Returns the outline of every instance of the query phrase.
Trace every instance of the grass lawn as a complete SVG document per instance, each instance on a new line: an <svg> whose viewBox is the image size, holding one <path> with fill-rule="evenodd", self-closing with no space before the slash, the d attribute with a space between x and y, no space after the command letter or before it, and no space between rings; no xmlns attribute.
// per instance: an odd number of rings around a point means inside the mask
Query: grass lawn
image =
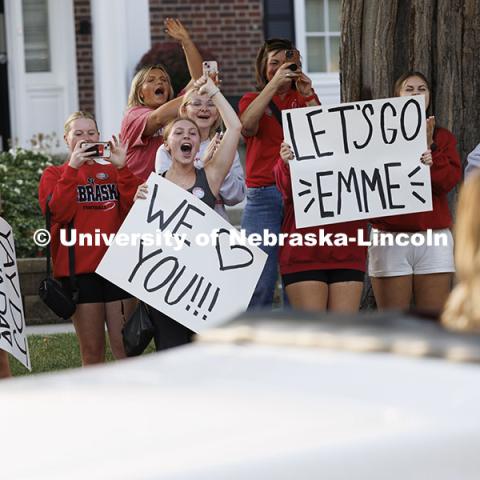
<svg viewBox="0 0 480 480"><path fill-rule="evenodd" d="M28 341L32 368L32 374L66 369L71 368L81 367L81 360L78 342L75 333L63 333L65 334L43 335L33 335L28 337ZM12 376L29 375L30 373L24 366L13 357L9 355ZM112 361L113 357L107 341L106 352L106 357L107 361ZM152 342L144 353L150 353L156 351Z"/></svg>

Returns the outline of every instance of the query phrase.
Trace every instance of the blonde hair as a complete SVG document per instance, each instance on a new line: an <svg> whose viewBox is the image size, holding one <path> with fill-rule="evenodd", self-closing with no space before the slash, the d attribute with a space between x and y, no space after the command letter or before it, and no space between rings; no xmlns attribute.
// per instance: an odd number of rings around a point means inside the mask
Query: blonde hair
<svg viewBox="0 0 480 480"><path fill-rule="evenodd" d="M95 118L94 115L89 112L83 111L77 111L75 112L74 112L69 116L65 122L64 127L64 135L67 136L71 128L71 124L76 120L82 118L88 119L92 120L95 124L95 126L98 133L98 126Z"/></svg>
<svg viewBox="0 0 480 480"><path fill-rule="evenodd" d="M137 72L132 80L127 104L128 108L136 106L144 106L144 100L140 96L140 92L141 88L147 77L152 70L159 70L163 72L167 79L169 84L169 88L168 97L167 101L171 100L174 96L174 92L171 84L171 80L169 75L166 70L162 65L157 64L153 65L148 65L143 67Z"/></svg>
<svg viewBox="0 0 480 480"><path fill-rule="evenodd" d="M162 134L164 141L164 143L167 143L168 136L169 136L175 124L180 121L184 120L188 121L194 125L198 132L200 138L201 134L200 133L200 129L197 124L194 120L188 117L184 116L177 116L176 118L167 123L163 130Z"/></svg>
<svg viewBox="0 0 480 480"><path fill-rule="evenodd" d="M478 207L480 203L480 173L476 173L466 181L461 189L457 209L457 217L455 227L455 259L458 283L449 296L442 318L443 325L458 330L480 330L480 218L478 214Z"/></svg>
<svg viewBox="0 0 480 480"><path fill-rule="evenodd" d="M192 103L192 97L195 95L205 96L208 94L200 94L198 89L192 88L187 91L183 96L181 106L180 104L179 110L180 116L185 118L190 119L187 114L186 109L187 106ZM209 138L213 138L215 134L217 129L221 126L222 122L220 113L217 108L217 119L211 127L209 131Z"/></svg>

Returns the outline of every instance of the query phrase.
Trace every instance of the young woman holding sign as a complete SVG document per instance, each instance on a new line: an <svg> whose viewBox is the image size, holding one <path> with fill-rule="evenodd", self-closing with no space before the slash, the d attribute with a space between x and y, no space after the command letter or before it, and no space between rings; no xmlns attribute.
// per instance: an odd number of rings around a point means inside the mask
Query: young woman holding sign
<svg viewBox="0 0 480 480"><path fill-rule="evenodd" d="M278 187L282 195L284 203L284 217L281 231L291 238L292 234L301 235L304 245L291 244L287 241L280 248L279 261L282 278L288 298L292 307L303 310L316 311L356 312L359 308L366 265L367 248L362 246L358 246L355 240L344 245L310 243L306 243L309 236L316 240L319 238L319 230L323 229L326 238L334 239L337 233L349 238L357 239L359 230L364 230L364 238L366 238L367 221L346 222L318 227L296 228L289 162L294 159L294 153L288 144L282 143L278 160L274 171Z"/></svg>
<svg viewBox="0 0 480 480"><path fill-rule="evenodd" d="M247 201L242 220L242 227L248 235L255 233L263 234L265 230L274 235L279 235L282 222L283 210L282 197L276 186L273 170L277 160L280 147L283 140L283 133L279 111L286 109L320 105L320 102L313 89L311 80L302 72L299 53L288 39L269 39L259 50L256 60L256 75L258 92L251 92L244 95L239 103L239 111L247 147L246 154L246 171ZM275 285L278 275L278 246L259 245L269 256L248 308L271 308L273 299Z"/></svg>
<svg viewBox="0 0 480 480"><path fill-rule="evenodd" d="M427 135L426 142L428 150L422 155L421 162L430 166L433 210L425 212L385 217L372 221L372 227L382 232L405 233L416 238L421 235L424 240L423 246L414 246L412 242L407 246L394 245L390 246L372 245L369 249L369 272L377 304L380 309L404 309L409 307L413 296L417 308L438 313L443 307L451 288L452 274L455 270L453 255L453 241L450 229L452 222L447 195L461 179L460 157L456 149L456 139L451 132L443 128L435 127L435 118L431 115L427 119ZM431 90L428 82L424 75L418 72L408 72L401 76L394 85L394 96L424 95L427 112L430 104ZM426 245L427 230L441 234L448 240L448 244L443 246Z"/></svg>
<svg viewBox="0 0 480 480"><path fill-rule="evenodd" d="M241 130L241 123L233 109L210 77L203 76L193 84L199 95L206 95L214 104L218 110L226 128L224 135L214 150L211 159L205 164L204 168L196 168L194 162L200 147L201 139L200 129L193 119L182 117L178 117L167 125L164 130L165 147L172 160L171 166L162 176L201 199L205 203L210 207L214 208L220 189L233 163L236 153ZM157 351L181 345L190 342L193 334L191 330L176 322L166 315L154 309L150 309L155 328L155 343ZM135 199L146 199L148 192L147 185L143 184L138 188Z"/></svg>

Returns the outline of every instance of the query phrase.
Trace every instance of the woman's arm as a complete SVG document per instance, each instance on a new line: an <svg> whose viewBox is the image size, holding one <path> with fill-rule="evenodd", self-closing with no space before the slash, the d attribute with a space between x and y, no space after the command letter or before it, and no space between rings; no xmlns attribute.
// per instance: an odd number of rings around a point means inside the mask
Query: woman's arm
<svg viewBox="0 0 480 480"><path fill-rule="evenodd" d="M292 201L292 196L291 177L289 167L289 162L293 160L293 152L290 146L286 143L282 141L279 157L274 168L274 172L277 186L282 195L284 202Z"/></svg>
<svg viewBox="0 0 480 480"><path fill-rule="evenodd" d="M234 110L210 77L203 77L196 82L200 94L207 93L217 108L226 128L223 137L211 159L204 168L213 194L217 197L222 184L231 167L236 154L241 131L241 123Z"/></svg>
<svg viewBox="0 0 480 480"><path fill-rule="evenodd" d="M232 166L220 188L219 193L220 196L226 205L231 206L235 205L244 200L246 193L246 188L243 169L240 162L238 152L236 152L234 161Z"/></svg>
<svg viewBox="0 0 480 480"><path fill-rule="evenodd" d="M202 76L202 65L203 59L195 44L191 39L187 30L180 21L179 19L167 18L165 22L166 33L173 38L181 42L182 47L184 51L189 71L192 78L196 80Z"/></svg>
<svg viewBox="0 0 480 480"><path fill-rule="evenodd" d="M75 217L77 206L77 193L78 171L84 164L95 152L87 152L86 142L77 142L75 147L69 158L68 163L62 170L58 167L49 167L44 171L40 180L39 189L39 201L42 212L45 216L47 201L51 214L52 222L63 224L69 223Z"/></svg>
<svg viewBox="0 0 480 480"><path fill-rule="evenodd" d="M46 214L46 206L48 202L52 220L53 223L67 224L75 217L77 206L77 178L78 170L68 165L62 170L58 167L49 167L44 171L40 180L39 189L39 201L40 207L44 215Z"/></svg>
<svg viewBox="0 0 480 480"><path fill-rule="evenodd" d="M167 151L163 143L157 150L155 162L155 173L159 174L163 173L169 169L172 163L171 156Z"/></svg>
<svg viewBox="0 0 480 480"><path fill-rule="evenodd" d="M177 116L179 108L182 102L182 97L178 97L173 99L162 105L156 109L151 111L149 115L143 131L143 136L152 136L160 129Z"/></svg>
<svg viewBox="0 0 480 480"><path fill-rule="evenodd" d="M242 134L246 137L255 136L258 130L259 121L264 113L266 108L279 88L290 84L292 80L296 80L299 76L299 72L293 72L288 68L288 64L284 64L279 67L274 76L259 94L246 109L241 116L242 130Z"/></svg>
<svg viewBox="0 0 480 480"><path fill-rule="evenodd" d="M184 51L190 74L193 80L202 77L202 64L203 60L195 44L191 39L187 30L178 19L166 18L165 23L166 33L173 38L180 42ZM178 97L169 101L151 112L144 129L143 136L150 136L154 134L161 128L178 115L178 110L182 102L182 97Z"/></svg>
<svg viewBox="0 0 480 480"><path fill-rule="evenodd" d="M433 139L436 145L436 149L432 153L431 177L432 191L436 194L445 194L454 188L461 178L461 173L460 158L456 146L456 140L453 134L447 130L443 129L436 129Z"/></svg>

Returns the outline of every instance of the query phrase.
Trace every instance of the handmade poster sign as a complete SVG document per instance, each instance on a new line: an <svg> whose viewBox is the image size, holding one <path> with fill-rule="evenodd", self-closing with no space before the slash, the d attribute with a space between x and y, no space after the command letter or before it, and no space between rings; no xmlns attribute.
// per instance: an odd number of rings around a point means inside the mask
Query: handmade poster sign
<svg viewBox="0 0 480 480"><path fill-rule="evenodd" d="M295 158L290 165L296 222L297 228L432 210L432 205L429 167L420 162L421 154L427 150L424 95L343 104L339 105L302 108L282 111L283 126L285 142L293 147Z"/></svg>
<svg viewBox="0 0 480 480"><path fill-rule="evenodd" d="M16 260L15 247L12 228L4 219L0 217L0 348L10 353L26 367L31 370L28 346L25 330L25 322Z"/></svg>
<svg viewBox="0 0 480 480"><path fill-rule="evenodd" d="M221 323L246 309L266 261L266 254L257 247L240 244L229 234L234 228L198 198L158 175L152 173L148 180L148 199L136 201L97 269L98 273L123 289L196 332ZM120 245L119 240L125 239L125 246Z"/></svg>

